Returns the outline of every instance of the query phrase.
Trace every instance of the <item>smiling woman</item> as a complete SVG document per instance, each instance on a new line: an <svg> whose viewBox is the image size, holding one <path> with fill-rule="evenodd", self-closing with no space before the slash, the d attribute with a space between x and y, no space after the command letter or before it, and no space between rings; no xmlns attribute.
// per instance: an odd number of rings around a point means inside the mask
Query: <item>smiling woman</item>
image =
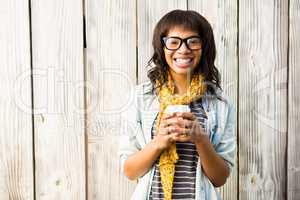
<svg viewBox="0 0 300 200"><path fill-rule="evenodd" d="M124 131L120 144L120 154L124 173L130 180L139 179L137 187L131 199L143 200L150 199L156 200L191 199L201 200L205 199L216 200L220 198L215 188L224 185L234 164L235 147L234 124L234 113L233 109L221 92L219 72L214 64L216 52L212 28L205 18L195 11L174 10L164 16L155 27L153 38L154 53L148 64L155 66L148 72L149 81L138 86L135 92L135 104L130 107L124 117L131 126L135 127L134 131ZM168 107L180 107L184 105L190 108L170 114L166 112ZM151 116L155 116L149 120L149 111Z"/></svg>
<svg viewBox="0 0 300 200"><path fill-rule="evenodd" d="M174 10L162 17L161 19L157 24L154 31L152 43L154 51L153 55L149 62L149 65L154 65L154 67L148 71L148 76L153 85L155 85L157 80L162 78L162 84L166 82L168 75L169 67L175 66L172 64L175 58L177 62L177 64L184 61L177 58L187 58L191 57L195 58L187 65L194 66L185 68L191 72L186 75L198 74L202 74L208 84L208 90L214 95L218 88L221 89L220 82L220 73L214 64L216 55L216 50L213 32L211 26L207 20L197 12L193 11ZM190 39L189 37L191 36L197 36ZM178 39L174 42L174 37ZM177 48L174 48L175 44ZM191 48L192 45L195 48Z"/></svg>
<svg viewBox="0 0 300 200"><path fill-rule="evenodd" d="M164 44L165 45L164 52L166 61L169 67L169 71L173 79L178 82L177 87L179 95L185 93L186 88L180 88L180 86L188 86L189 84L184 82L190 80L187 76L191 74L191 72L196 68L200 61L201 53L201 41L199 36L197 32L185 30L184 27L175 27L169 31L168 36L163 38ZM180 81L184 84L180 84L179 82Z"/></svg>

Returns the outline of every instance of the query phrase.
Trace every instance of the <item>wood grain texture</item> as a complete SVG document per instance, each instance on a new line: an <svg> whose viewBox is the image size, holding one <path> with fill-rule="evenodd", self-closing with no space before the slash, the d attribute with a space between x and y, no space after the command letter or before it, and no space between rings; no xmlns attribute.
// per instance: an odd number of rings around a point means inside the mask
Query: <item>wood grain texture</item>
<svg viewBox="0 0 300 200"><path fill-rule="evenodd" d="M33 178L32 133L31 93L30 67L30 41L29 18L29 10L28 1L21 0L12 0L10 1L0 1L1 6L0 9L0 59L1 63L0 72L0 89L1 93L0 100L0 108L1 112L0 117L0 200L21 199L29 200L33 199L34 183Z"/></svg>
<svg viewBox="0 0 300 200"><path fill-rule="evenodd" d="M238 110L237 105L238 86L237 79L238 75L237 42L238 32L237 22L238 8L236 0L225 1L209 0L202 1L194 0L188 0L188 9L197 11L207 19L213 28L215 38L217 53L216 61L215 63L217 68L220 70L221 74L222 87L224 91L225 95L229 97L231 103L235 106L235 110ZM231 174L225 185L219 189L223 200L234 200L238 198L238 163L236 159L235 169L234 167ZM237 131L236 134L237 137Z"/></svg>
<svg viewBox="0 0 300 200"><path fill-rule="evenodd" d="M85 152L84 123L84 99L83 84L84 76L83 57L82 0L70 0L62 1L58 0L50 1L44 1L32 0L32 41L34 88L34 115L36 178L36 199L59 199L63 200L68 199L81 200L85 199Z"/></svg>
<svg viewBox="0 0 300 200"><path fill-rule="evenodd" d="M300 0L291 0L290 2L289 31L289 71L288 106L288 152L287 169L288 181L287 186L288 190L286 199L293 200L300 199L300 158L298 150L300 145L300 134L299 136L300 125L299 121L300 117L300 96L299 92L300 72L299 66L300 64L300 40L299 36L300 30Z"/></svg>
<svg viewBox="0 0 300 200"><path fill-rule="evenodd" d="M239 1L239 112L239 136L240 152L239 157L240 161L239 174L240 181L239 194L239 198L244 200L251 199L286 199L286 160L287 108L287 70L288 6L288 1L255 1Z"/></svg>
<svg viewBox="0 0 300 200"><path fill-rule="evenodd" d="M152 38L154 26L162 16L173 9L196 10L205 16L213 26L217 50L216 66L220 69L223 89L236 108L238 121L237 132L239 147L238 162L225 186L219 189L223 200L285 199L294 200L300 199L300 158L297 151L300 144L299 129L300 101L298 85L300 81L299 59L300 55L300 0L258 1L232 0L228 1L206 0L179 0L153 1L139 0L130 2L123 0L86 0L84 6L81 0L49 1L31 0L32 24L32 70L30 60L30 31L29 1L3 0L0 4L0 60L2 64L0 68L0 122L0 200L17 199L67 199L90 200L107 199L112 200L129 199L135 187L135 182L130 182L120 171L119 159L117 155L120 123L120 112L127 108L130 99L124 98L131 87L147 80L147 63L152 55ZM83 45L83 8L85 7L87 27L87 46L85 59ZM30 78L33 73L33 86Z"/></svg>
<svg viewBox="0 0 300 200"><path fill-rule="evenodd" d="M119 159L117 154L119 137L120 132L119 130L121 121L120 116L121 111L127 107L128 99L124 97L136 83L136 6L134 2L129 3L124 0L88 0L86 4L87 34L87 61L86 66L87 82L90 87L87 92L86 100L87 104L87 123L88 145L88 200L108 199L112 200L129 199L133 191L135 184L134 182L129 182L125 176L120 171Z"/></svg>
<svg viewBox="0 0 300 200"><path fill-rule="evenodd" d="M147 76L147 70L148 72L147 64L151 57L153 53L152 41L153 33L156 24L159 20L164 15L170 11L176 9L180 9L187 10L187 5L186 1L180 0L167 0L163 1L157 0L150 1L146 0L137 0L138 8L137 12L138 42L138 70L137 68L138 74L138 82L141 83L145 81L149 80Z"/></svg>

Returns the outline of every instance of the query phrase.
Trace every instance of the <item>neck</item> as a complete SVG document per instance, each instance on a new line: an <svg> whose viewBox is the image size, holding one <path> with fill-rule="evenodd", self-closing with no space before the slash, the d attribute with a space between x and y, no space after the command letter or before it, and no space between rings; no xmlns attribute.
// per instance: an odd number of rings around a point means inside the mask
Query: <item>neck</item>
<svg viewBox="0 0 300 200"><path fill-rule="evenodd" d="M175 88L175 94L177 94L181 95L186 93L190 84L190 79L186 76L181 76L183 75L179 76L177 74L177 76L172 75L172 79L174 80Z"/></svg>

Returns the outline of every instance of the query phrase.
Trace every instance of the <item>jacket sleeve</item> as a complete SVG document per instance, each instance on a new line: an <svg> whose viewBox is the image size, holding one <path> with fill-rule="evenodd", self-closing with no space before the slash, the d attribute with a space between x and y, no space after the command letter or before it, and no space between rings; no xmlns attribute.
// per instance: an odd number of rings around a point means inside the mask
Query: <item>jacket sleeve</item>
<svg viewBox="0 0 300 200"><path fill-rule="evenodd" d="M122 172L124 172L124 164L129 155L133 154L141 149L141 145L140 141L142 136L141 121L139 116L138 99L138 87L131 89L129 93L128 103L121 113L121 121L120 128L119 145L118 152L121 169Z"/></svg>
<svg viewBox="0 0 300 200"><path fill-rule="evenodd" d="M220 132L216 133L214 144L216 152L225 160L229 167L231 173L231 171L235 164L236 145L235 128L235 111L234 106L228 103L224 103L227 104L228 108L227 112L225 112L221 109L222 111L219 110L219 115L224 115L220 117L223 119L221 123L222 123L223 128L219 129Z"/></svg>

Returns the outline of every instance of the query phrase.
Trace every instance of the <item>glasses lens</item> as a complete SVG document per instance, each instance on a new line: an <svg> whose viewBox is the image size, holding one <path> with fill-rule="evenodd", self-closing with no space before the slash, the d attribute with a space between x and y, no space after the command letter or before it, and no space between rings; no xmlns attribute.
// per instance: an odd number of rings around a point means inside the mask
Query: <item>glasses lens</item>
<svg viewBox="0 0 300 200"><path fill-rule="evenodd" d="M179 38L175 38L169 37L171 38L165 38L165 45L167 49L174 50L178 49L181 43L181 40Z"/></svg>
<svg viewBox="0 0 300 200"><path fill-rule="evenodd" d="M201 49L201 39L198 37L191 37L193 38L189 38L187 41L188 47L193 50L196 50Z"/></svg>

